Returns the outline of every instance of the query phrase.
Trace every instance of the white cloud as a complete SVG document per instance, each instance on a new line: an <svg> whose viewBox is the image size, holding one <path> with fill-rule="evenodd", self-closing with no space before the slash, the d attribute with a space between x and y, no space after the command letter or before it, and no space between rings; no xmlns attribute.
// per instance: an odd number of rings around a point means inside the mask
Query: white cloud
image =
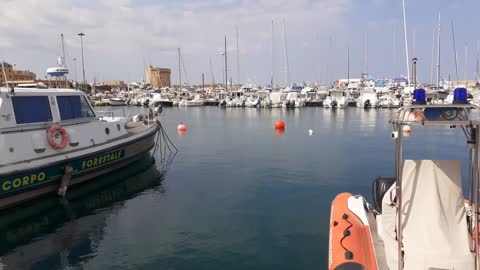
<svg viewBox="0 0 480 270"><path fill-rule="evenodd" d="M59 34L64 33L69 58L79 57L80 44L76 33L85 32L85 41L86 64L90 78L92 72L97 72L103 79L124 78L129 73L135 80L142 76L143 68L142 57L156 65L169 66L175 71L176 48L181 46L189 74L203 72L207 69L209 56L216 58L217 51L223 49L223 36L227 34L229 42L229 50L234 49L235 25L239 26L239 31L243 70L252 70L248 73L263 72L257 78L269 77L270 71L265 71L259 63L257 56L263 56L263 67L267 69L270 65L271 20L275 19L277 49L282 47L280 21L286 19L289 48L295 47L296 40L304 38L311 39L315 33L329 35L342 28L346 15L352 5L352 0L299 0L295 1L283 0L243 0L199 1L193 0L156 2L138 5L135 1L121 0L83 1L79 3L75 1L37 0L4 0L0 2L1 34L0 53L8 53L2 57L18 63L25 68L30 68L41 74L56 58L60 51ZM299 47L305 48L309 41L302 41Z"/></svg>

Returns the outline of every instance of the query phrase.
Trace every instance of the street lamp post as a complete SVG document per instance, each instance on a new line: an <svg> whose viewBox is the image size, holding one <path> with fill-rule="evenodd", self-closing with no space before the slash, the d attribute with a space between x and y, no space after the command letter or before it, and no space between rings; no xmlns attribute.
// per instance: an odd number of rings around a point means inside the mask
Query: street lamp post
<svg viewBox="0 0 480 270"><path fill-rule="evenodd" d="M76 35L80 36L81 44L81 50L82 64L82 68L83 82L84 88L86 84L85 75L85 69L84 62L83 45L83 36L85 36L85 34L81 32L82 33L80 33Z"/></svg>
<svg viewBox="0 0 480 270"><path fill-rule="evenodd" d="M76 60L78 59L74 58L73 57L74 65L74 72L75 80L75 84L77 84L77 69Z"/></svg>

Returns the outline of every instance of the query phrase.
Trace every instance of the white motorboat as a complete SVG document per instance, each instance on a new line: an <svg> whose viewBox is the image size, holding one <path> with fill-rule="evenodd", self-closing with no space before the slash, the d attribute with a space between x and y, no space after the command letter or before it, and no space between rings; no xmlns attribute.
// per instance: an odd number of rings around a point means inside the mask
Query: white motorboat
<svg viewBox="0 0 480 270"><path fill-rule="evenodd" d="M127 102L127 99L125 98L115 97L117 98L111 98L110 101L110 106L125 106Z"/></svg>
<svg viewBox="0 0 480 270"><path fill-rule="evenodd" d="M0 148L2 155L0 162L0 209L53 192L64 196L67 188L75 186L102 174L113 171L142 157L155 145L155 137L160 128L158 122L151 116L145 118L146 123L129 121L124 117L116 117L112 114L108 116L98 116L93 110L86 95L81 91L65 89L0 88Z"/></svg>
<svg viewBox="0 0 480 270"><path fill-rule="evenodd" d="M376 93L373 88L364 88L361 92L359 97L357 100L357 107L362 108L376 108L380 106L380 104Z"/></svg>
<svg viewBox="0 0 480 270"><path fill-rule="evenodd" d="M348 105L344 90L337 89L333 89L329 91L329 96L327 96L323 102L323 107L326 108L338 108L342 109L344 108Z"/></svg>
<svg viewBox="0 0 480 270"><path fill-rule="evenodd" d="M274 92L271 92L269 98L271 102L270 106L272 107L270 108L281 108L286 97L286 93L278 91Z"/></svg>
<svg viewBox="0 0 480 270"><path fill-rule="evenodd" d="M305 98L300 97L300 92L296 91L291 91L289 92L288 92L284 101L283 102L282 107L285 108L297 108L304 107L306 102Z"/></svg>

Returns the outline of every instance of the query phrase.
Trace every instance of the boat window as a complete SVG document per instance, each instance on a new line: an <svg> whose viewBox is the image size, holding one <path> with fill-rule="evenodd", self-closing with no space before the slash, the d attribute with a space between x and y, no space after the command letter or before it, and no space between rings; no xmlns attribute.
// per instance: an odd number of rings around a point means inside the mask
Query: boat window
<svg viewBox="0 0 480 270"><path fill-rule="evenodd" d="M83 96L57 96L57 102L61 120L65 120L83 118L95 117L94 113Z"/></svg>
<svg viewBox="0 0 480 270"><path fill-rule="evenodd" d="M52 117L48 96L12 96L12 101L16 122L18 124L39 123L44 122L48 122L52 121Z"/></svg>

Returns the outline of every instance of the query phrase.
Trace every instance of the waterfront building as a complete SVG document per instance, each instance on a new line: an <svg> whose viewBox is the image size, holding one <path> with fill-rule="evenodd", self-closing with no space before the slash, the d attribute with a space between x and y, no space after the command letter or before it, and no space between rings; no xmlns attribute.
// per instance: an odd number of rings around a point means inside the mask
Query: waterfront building
<svg viewBox="0 0 480 270"><path fill-rule="evenodd" d="M119 87L125 86L125 82L122 80L109 80L107 81L103 81L97 84L96 86L104 86Z"/></svg>
<svg viewBox="0 0 480 270"><path fill-rule="evenodd" d="M0 83L5 82L5 75L9 82L16 83L31 82L35 80L36 78L36 74L28 70L15 70L14 66L4 61L3 65L0 65ZM4 72L3 67L5 67L5 71Z"/></svg>
<svg viewBox="0 0 480 270"><path fill-rule="evenodd" d="M170 87L171 85L171 70L167 68L154 67L150 65L146 67L146 84L154 88L165 87Z"/></svg>

